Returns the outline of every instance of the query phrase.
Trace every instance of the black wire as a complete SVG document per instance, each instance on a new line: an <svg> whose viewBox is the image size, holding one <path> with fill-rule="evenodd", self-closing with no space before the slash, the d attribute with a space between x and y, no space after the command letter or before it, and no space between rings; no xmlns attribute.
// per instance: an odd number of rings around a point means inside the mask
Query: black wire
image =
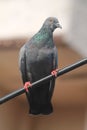
<svg viewBox="0 0 87 130"><path fill-rule="evenodd" d="M86 64L87 64L87 58L85 59L83 59L73 64L62 69L58 71L57 76L57 77L69 72L77 68ZM2 104L11 99L22 94L26 92L25 88L24 87L11 93L1 98L0 99L0 104ZM47 76L33 83L32 82L32 87L33 87L37 86L38 88L38 84L40 84L44 82L45 81L50 80L53 76L54 75L50 75L48 76Z"/></svg>

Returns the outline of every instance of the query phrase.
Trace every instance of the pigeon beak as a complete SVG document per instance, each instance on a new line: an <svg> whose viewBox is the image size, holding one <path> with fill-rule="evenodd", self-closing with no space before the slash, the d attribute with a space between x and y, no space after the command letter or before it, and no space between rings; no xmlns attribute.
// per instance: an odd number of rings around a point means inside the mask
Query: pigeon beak
<svg viewBox="0 0 87 130"><path fill-rule="evenodd" d="M62 26L58 23L56 23L56 27L62 29Z"/></svg>

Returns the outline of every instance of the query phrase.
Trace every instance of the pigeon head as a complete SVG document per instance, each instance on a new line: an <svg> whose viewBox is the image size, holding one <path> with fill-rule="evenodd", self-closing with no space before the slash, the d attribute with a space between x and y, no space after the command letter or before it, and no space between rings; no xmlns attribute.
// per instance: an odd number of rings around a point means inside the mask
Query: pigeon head
<svg viewBox="0 0 87 130"><path fill-rule="evenodd" d="M43 27L50 29L52 32L57 28L61 28L62 30L62 27L59 23L58 19L54 17L50 17L46 19L43 25Z"/></svg>

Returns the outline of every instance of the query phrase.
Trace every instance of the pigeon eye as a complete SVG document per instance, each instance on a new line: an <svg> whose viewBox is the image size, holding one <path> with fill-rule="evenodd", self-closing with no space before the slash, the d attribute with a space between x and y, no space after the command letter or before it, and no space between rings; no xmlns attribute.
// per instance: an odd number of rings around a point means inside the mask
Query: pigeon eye
<svg viewBox="0 0 87 130"><path fill-rule="evenodd" d="M51 18L50 20L51 24L53 21Z"/></svg>

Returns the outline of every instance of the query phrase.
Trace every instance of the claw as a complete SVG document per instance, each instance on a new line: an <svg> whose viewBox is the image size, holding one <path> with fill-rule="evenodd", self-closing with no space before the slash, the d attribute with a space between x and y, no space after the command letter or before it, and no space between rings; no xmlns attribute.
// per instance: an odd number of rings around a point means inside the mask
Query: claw
<svg viewBox="0 0 87 130"><path fill-rule="evenodd" d="M51 74L56 77L57 77L57 75L58 69L56 69L52 71Z"/></svg>
<svg viewBox="0 0 87 130"><path fill-rule="evenodd" d="M31 87L33 85L29 82L25 82L24 87L27 93L28 91L29 93L28 87Z"/></svg>

